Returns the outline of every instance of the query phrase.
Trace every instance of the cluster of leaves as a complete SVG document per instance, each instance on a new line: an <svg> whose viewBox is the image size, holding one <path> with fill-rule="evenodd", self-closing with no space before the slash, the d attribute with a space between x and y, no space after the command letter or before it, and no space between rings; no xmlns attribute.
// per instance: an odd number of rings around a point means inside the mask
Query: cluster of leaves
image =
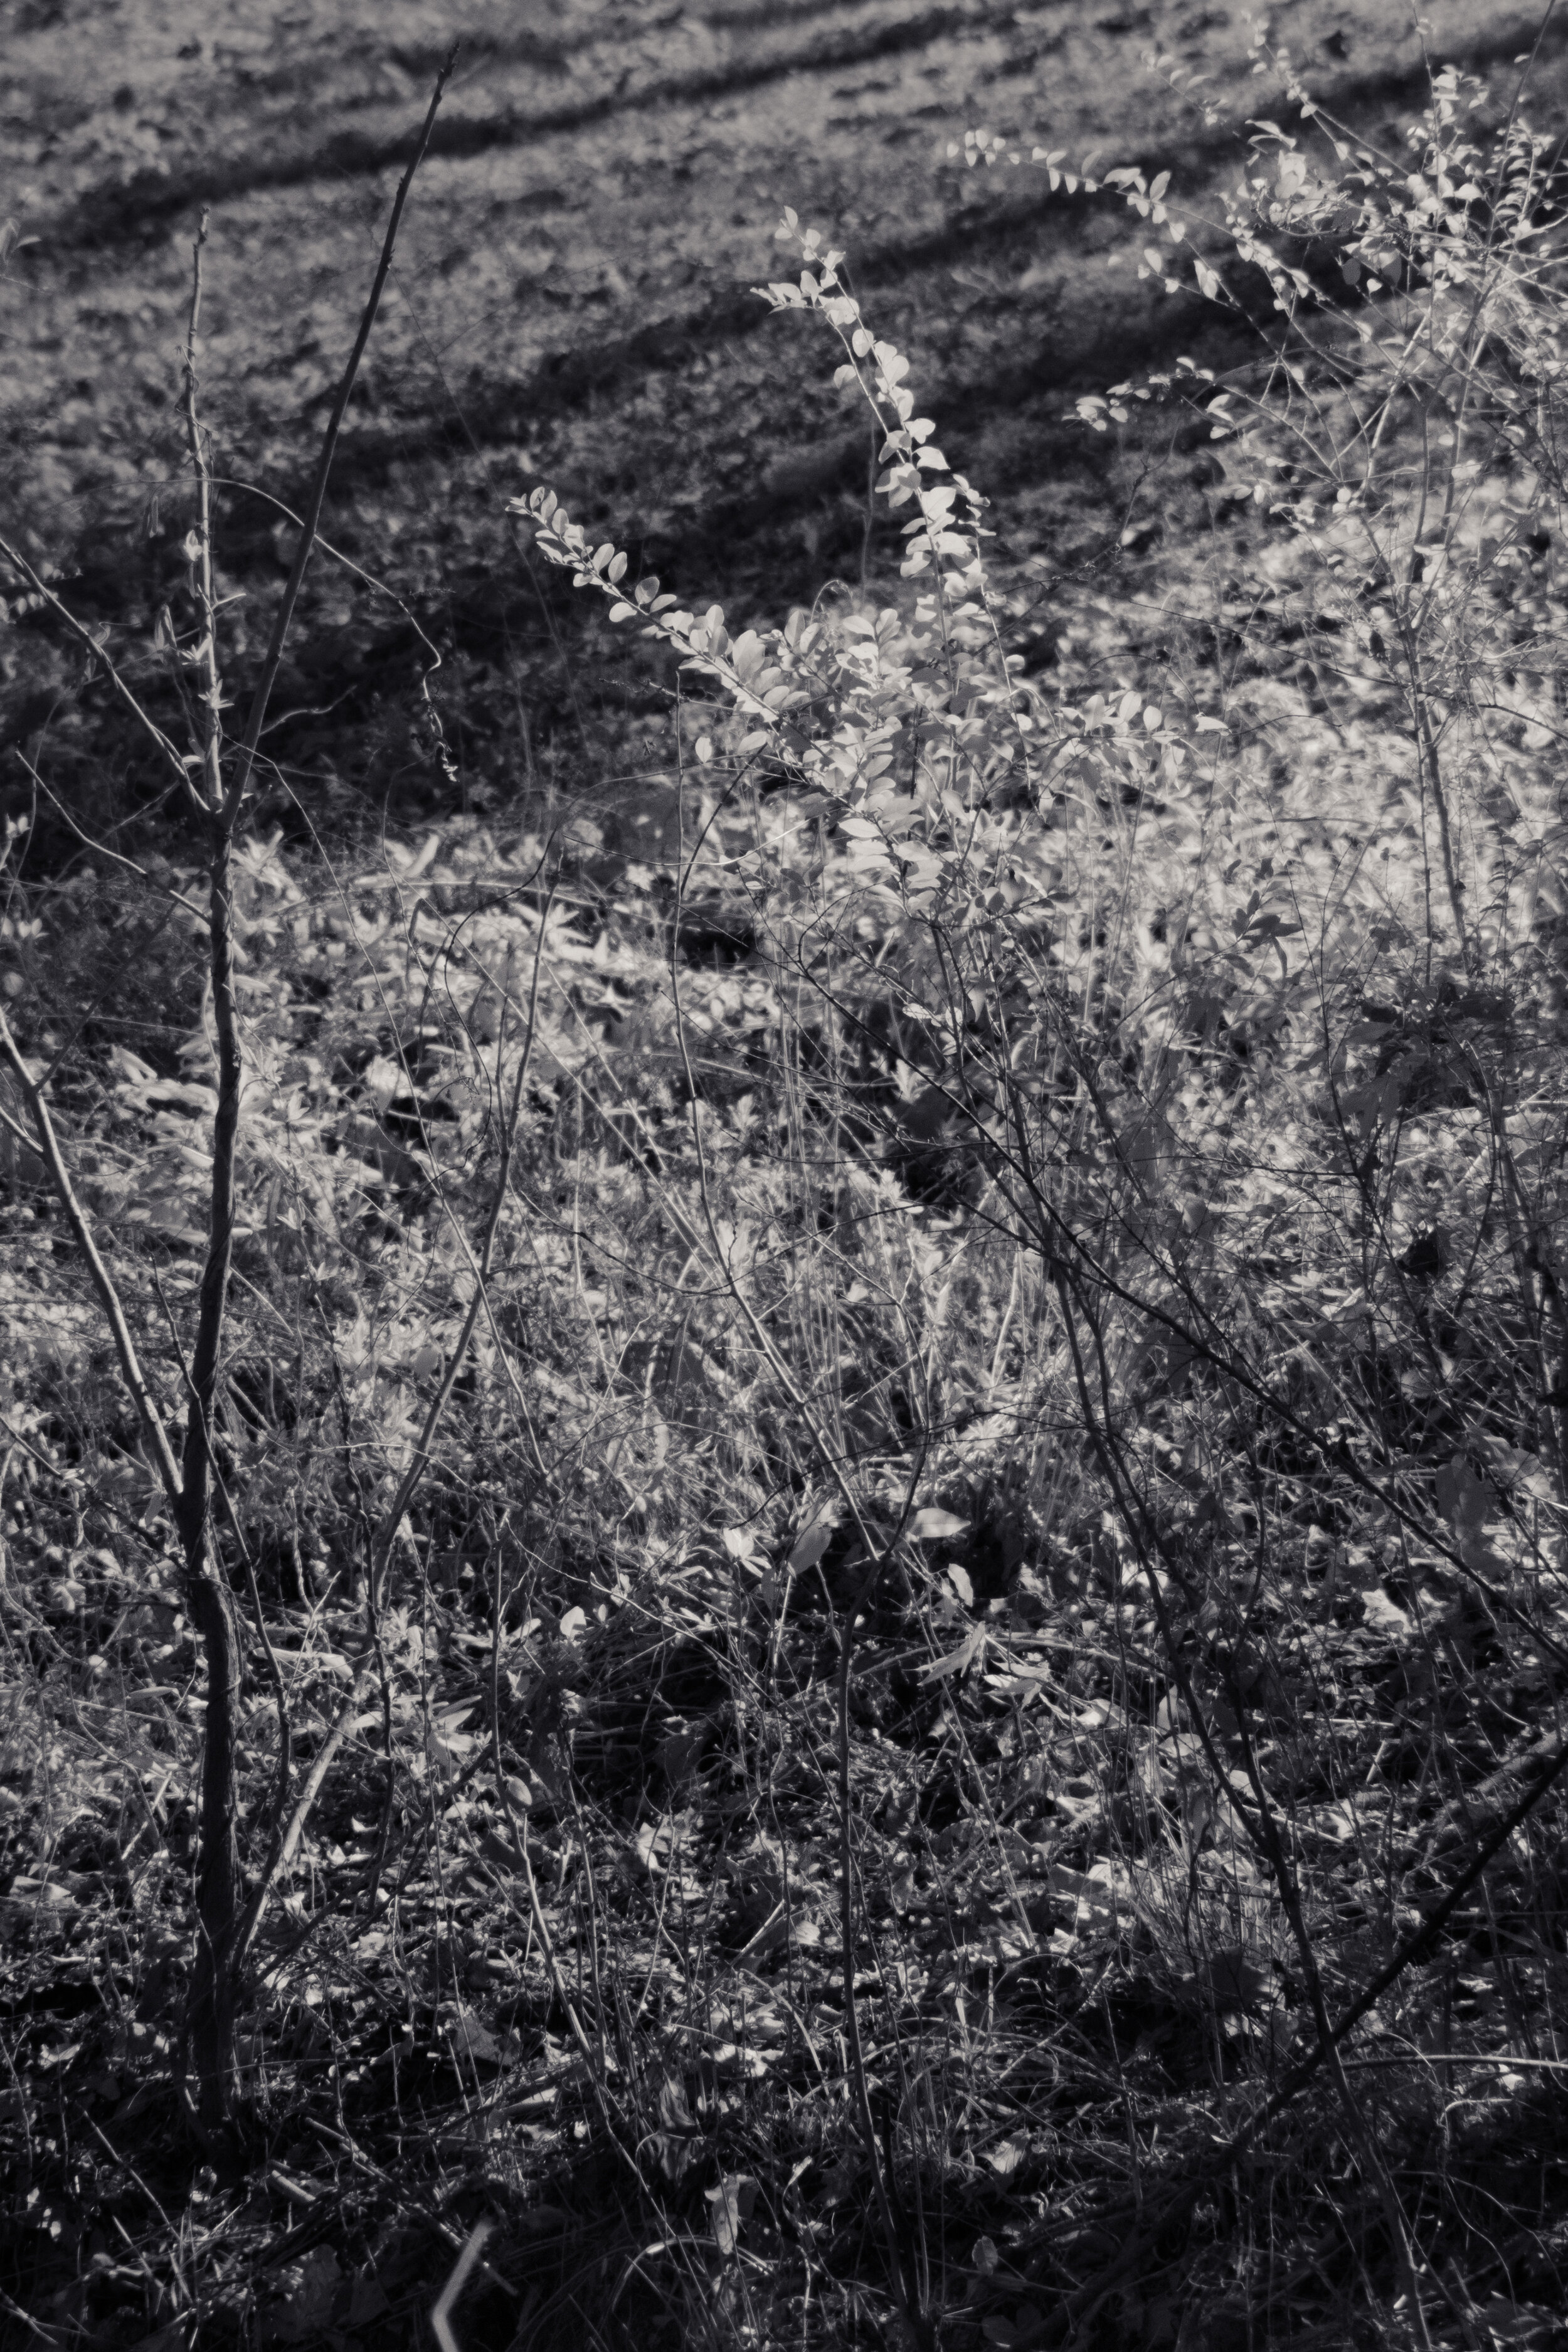
<svg viewBox="0 0 1568 2352"><path fill-rule="evenodd" d="M1415 155L1395 164L1330 126L1331 176L1267 125L1226 218L1205 231L1131 167L1075 177L1121 195L1215 299L1265 319L1266 359L1222 381L1194 364L1087 404L1101 432L1179 411L1244 520L1143 608L1082 600L1047 683L1006 650L1036 590L988 555L984 514L817 233L784 218L802 267L764 299L826 320L881 435L880 493L908 520L900 586L741 631L679 604L540 491L526 505L542 551L684 665L674 772L647 780L647 851L610 853L591 824L502 841L469 822L310 873L275 835L236 848L247 1060L219 1536L253 1618L242 1769L258 1868L281 1760L333 1766L266 1933L245 2061L267 2158L248 2181L188 2180L178 2247L158 2218L173 2187L167 2087L189 1916L195 1659L161 1501L121 1412L81 1272L34 1164L8 1142L5 1806L11 2089L0 2109L27 2252L6 2289L59 2344L234 2331L392 2347L479 2221L500 2221L461 2319L467 2341L790 2340L1102 2345L1288 2340L1547 2344L1563 2294L1568 2160L1558 2082L1564 1921L1552 1727L1568 1687L1568 1268L1563 1268L1562 828L1553 769L1561 654L1558 291L1548 152L1517 114L1483 153L1458 78L1438 75ZM213 1049L183 976L200 929L187 875L167 865L10 890L0 973L34 1076L47 1072L162 1406L178 1411L184 1369L167 1335L205 1235ZM364 1589L374 1531L420 1446L434 1454L378 1598ZM137 992L96 989L134 942Z"/></svg>
<svg viewBox="0 0 1568 2352"><path fill-rule="evenodd" d="M1500 1697L1528 1738L1535 1675L1553 1687L1564 1656L1560 983L1563 837L1551 755L1563 617L1543 572L1563 522L1557 411L1562 310L1550 143L1515 111L1489 152L1467 128L1484 94L1445 69L1406 161L1382 157L1320 117L1281 58L1289 95L1324 131L1337 172L1317 175L1292 137L1266 123L1217 232L1239 274L1233 288L1154 183L1130 167L1099 176L1183 253L1209 299L1262 319L1267 361L1223 383L1196 364L1081 404L1093 427L1128 426L1136 404L1182 399L1265 524L1254 572L1205 582L1240 644L1307 642L1315 656L1203 707L1131 679L1115 698L1026 687L1002 648L1018 604L987 574L978 503L916 415L903 358L868 329L819 235L784 219L805 268L766 298L824 317L883 434L881 494L910 506L908 602L877 613L821 613L738 638L620 586L622 559L587 547L545 491L530 502L543 551L671 645L731 716L713 724L734 791L758 795L760 840L734 865L782 961L863 1041L898 1099L882 1116L907 1152L935 1131L964 1146L952 1199L1009 1236L1038 1285L1034 1324L1071 1360L1070 1419L1099 1468L1127 1562L1150 1586L1160 1643L1148 1676L1202 1746L1213 1804L1233 1815L1231 1902L1251 1869L1272 1922L1239 1930L1247 1966L1311 1978L1337 1937L1333 1886L1313 1867L1309 1790L1334 1808L1334 1692L1365 1676L1363 1638L1453 1643L1451 1673L1430 1660L1431 1736L1462 1780L1454 1715ZM1367 1970L1361 1923L1305 2002ZM1556 1929L1539 1917L1534 1998L1550 2006ZM1460 1665L1473 1605L1500 1648ZM1026 1430L1040 1402L1027 1379L997 1401ZM1208 616L1172 596L1160 619L1194 632ZM1301 1528L1327 1592L1298 1581ZM1404 1863L1382 1875L1391 1919L1405 1897ZM1152 1838L1156 1876L1171 1837L1170 1795ZM1018 163L976 133L969 161ZM1338 1577L1349 1569L1360 1602L1349 1622ZM1179 1758L1154 1774L1163 1790L1184 1785Z"/></svg>

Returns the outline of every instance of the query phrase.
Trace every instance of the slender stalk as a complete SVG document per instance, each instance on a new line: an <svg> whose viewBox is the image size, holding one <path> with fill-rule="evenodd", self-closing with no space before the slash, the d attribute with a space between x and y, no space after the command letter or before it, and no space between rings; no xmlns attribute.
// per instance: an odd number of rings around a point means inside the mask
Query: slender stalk
<svg viewBox="0 0 1568 2352"><path fill-rule="evenodd" d="M64 1159L42 1084L34 1078L0 1006L0 1059L9 1070L32 1115L37 1139L30 1139L8 1118L5 1126L42 1155L58 1199L83 1259L114 1345L117 1360L151 1458L172 1507L178 1505L182 1476L159 1410L142 1367L117 1287L100 1252Z"/></svg>
<svg viewBox="0 0 1568 2352"><path fill-rule="evenodd" d="M209 212L203 209L193 250L193 283L183 381L188 450L197 497L197 518L190 543L190 590L203 631L194 658L203 681L196 722L203 788L209 809L216 814L222 808L222 690L217 661L212 556L212 483L205 440L198 415L197 338L203 293L202 255L208 235Z"/></svg>
<svg viewBox="0 0 1568 2352"><path fill-rule="evenodd" d="M330 413L290 569L279 606L241 741L237 766L228 786L223 811L226 819L237 811L247 789L293 614L317 534L329 475L343 418L384 293L408 194L426 152L441 100L458 52L454 42L441 66L416 146L396 191L374 278L365 302L356 337Z"/></svg>
<svg viewBox="0 0 1568 2352"><path fill-rule="evenodd" d="M237 1162L243 1062L235 976L232 846L268 703L314 539L342 416L379 307L408 193L424 154L456 53L454 47L441 68L415 150L399 186L373 285L322 441L313 489L252 703L237 769L225 788L221 761L221 682L217 672L210 552L211 478L197 413L195 357L206 215L197 236L184 380L188 440L199 495L193 584L204 624L201 768L213 838L208 898L209 980L220 1076L214 1128L208 1247L200 1294L176 1522L184 1549L193 1615L206 1649L208 1677L197 1905L200 1935L186 2027L198 2082L198 2117L209 2134L226 2130L235 2074L234 2028L240 1971L276 1875L287 1865L362 1694L370 1662L363 1665L331 1735L315 1759L289 1820L280 1826L248 1902L245 1899L237 1851L236 1754L240 1662L234 1611L221 1566L211 1555L206 1524L214 1466L211 1448L233 1249ZM425 1467L430 1436L449 1395L479 1309L476 1297L457 1353L383 1534L372 1579L384 1570L413 1484ZM486 1249L500 1213L499 1195Z"/></svg>
<svg viewBox="0 0 1568 2352"><path fill-rule="evenodd" d="M196 354L207 216L204 212L195 246L184 386L189 454L197 489L197 519L190 542L191 589L204 635L197 649L201 769L211 844L207 897L208 984L218 1064L217 1102L213 1125L207 1244L187 1379L187 1412L175 1517L193 1619L203 1643L207 1667L196 1903L199 1937L185 2027L197 2081L197 2117L209 2137L227 2131L235 2078L236 1972L231 1963L243 1893L238 1854L237 1750L241 1666L237 1624L226 1573L211 1545L209 1520L215 1474L213 1447L237 1209L237 1166L243 1056L236 986L232 868L233 820L223 816L221 691L216 656L211 555L210 478L197 404Z"/></svg>
<svg viewBox="0 0 1568 2352"><path fill-rule="evenodd" d="M237 1167L244 1062L237 985L232 848L262 727L314 539L339 430L384 289L405 207L455 59L455 47L443 64L410 162L399 185L374 278L326 429L291 571L273 625L236 769L226 784L212 559L212 477L199 409L198 346L208 214L203 213L195 238L183 377L183 404L197 511L188 544L191 595L201 633L194 657L200 686L193 713L195 742L188 761L153 721L89 631L10 543L0 539L0 554L100 662L115 691L203 815L208 836L208 986L218 1066L206 1250L189 1365L184 1439L177 1462L137 1355L119 1295L95 1244L59 1148L44 1096L0 1011L0 1056L24 1097L58 1198L87 1264L146 1442L172 1507L184 1560L188 1605L205 1654L207 1678L196 1897L197 1948L184 2041L196 2076L195 2126L216 2152L228 2147L236 2074L234 2038L239 1972L271 1883L291 1851L353 1713L347 1707L312 1769L247 1905L239 1867L236 1749L242 1661L235 1610L208 1524L216 1469L213 1450L237 1212ZM378 1540L378 1568L384 1566L455 1379L458 1352ZM465 1350L483 1299L482 1274L462 1337ZM500 1204L499 1196L482 1256L486 1261Z"/></svg>
<svg viewBox="0 0 1568 2352"><path fill-rule="evenodd" d="M0 556L15 570L35 593L44 600L87 651L139 727L152 743L183 790L191 791L191 775L187 763L170 739L149 715L99 640L44 581L14 545L0 535Z"/></svg>

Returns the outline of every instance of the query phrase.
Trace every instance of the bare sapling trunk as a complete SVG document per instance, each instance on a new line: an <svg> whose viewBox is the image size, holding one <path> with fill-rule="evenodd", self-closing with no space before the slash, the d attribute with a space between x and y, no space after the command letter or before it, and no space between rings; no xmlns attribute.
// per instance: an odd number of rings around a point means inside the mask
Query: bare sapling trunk
<svg viewBox="0 0 1568 2352"><path fill-rule="evenodd" d="M189 541L192 596L201 634L195 652L200 688L196 709L202 798L209 843L207 904L210 998L218 1064L217 1101L213 1128L208 1243L200 1291L195 1346L187 1370L186 1422L175 1514L191 1616L203 1645L207 1676L196 1896L196 1953L186 2021L187 2056L195 2076L197 2122L209 2138L227 2132L235 2073L236 1990L230 1958L241 1899L237 1811L237 1720L241 1669L237 1632L224 1570L210 1539L214 1463L213 1444L235 1226L236 1171L243 1062L235 990L231 871L235 812L225 810L222 768L222 682L218 669L212 576L210 470L197 406L196 348L207 222L205 214L195 241L184 387L188 447L197 498L197 520Z"/></svg>
<svg viewBox="0 0 1568 2352"><path fill-rule="evenodd" d="M195 1955L183 2039L191 2119L208 2152L226 2157L235 2148L238 2077L236 2038L242 1969L276 1866L289 1794L285 1777L278 1790L272 1861L248 1896L240 1858L237 1727L243 1671L239 1632L226 1570L212 1537L212 1508L220 1475L213 1443L222 1389L225 1328L233 1260L244 1056L235 977L234 845L272 688L316 531L335 443L384 289L405 205L456 57L454 48L442 67L413 153L396 194L375 275L322 442L310 500L231 775L226 776L212 552L212 477L198 405L197 347L207 215L196 233L184 377L184 408L197 517L185 544L197 636L182 667L195 673L196 694L184 694L193 750L183 758L85 628L16 548L0 540L0 553L93 656L121 701L153 745L199 818L206 855L207 996L218 1064L206 1248L190 1357L181 1364L185 1386L184 1438L177 1459L110 1269L98 1247L48 1108L47 1078L35 1074L0 1009L0 1055L32 1122L32 1132L0 1106L0 1126L41 1156L99 1299L150 1456L163 1487L179 1541L189 1613L203 1647L206 1683L195 1895ZM309 1802L296 1805L289 1829L300 1832Z"/></svg>

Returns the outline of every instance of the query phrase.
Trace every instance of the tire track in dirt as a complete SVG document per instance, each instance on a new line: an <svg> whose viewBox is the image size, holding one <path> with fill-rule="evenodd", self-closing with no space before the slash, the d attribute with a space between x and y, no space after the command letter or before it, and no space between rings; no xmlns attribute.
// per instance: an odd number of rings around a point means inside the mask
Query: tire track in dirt
<svg viewBox="0 0 1568 2352"><path fill-rule="evenodd" d="M1009 490L1049 478L1065 461L1080 470L1100 459L1069 407L1074 396L1202 345L1210 362L1256 348L1244 328L1227 329L1195 294L1171 298L1151 285L1121 283L1107 301L1048 316L1046 304L1033 305L1025 349L921 383L921 402L938 412L943 442L969 469L971 446L991 421L1026 411L1033 426L1026 463L1011 468ZM567 416L658 372L679 372L720 342L731 344L778 324L749 285L733 285L694 307L616 338L554 352L523 383L479 383L468 392L460 422L432 420L424 432L366 430L344 439L341 482L374 481L413 458L469 448L506 450L524 427ZM605 514L605 525L650 567L710 575L715 556L739 541L762 545L793 518L848 486L864 499L866 434L853 425L763 463L745 492L712 502L679 533L641 535L628 515ZM856 255L856 279L876 317L891 289L975 254L994 254L1012 241L1030 254L1047 223L1058 257L1078 246L1104 213L1104 199L1043 190ZM1331 95L1339 117L1353 129L1391 110L1405 114L1417 104L1425 83L1419 71L1343 78ZM1213 134L1142 158L1148 173L1168 169L1177 184L1199 198L1213 184L1234 141ZM457 616L457 641L490 633L494 619L468 607ZM1497 42L1465 61L1479 73L1497 59Z"/></svg>
<svg viewBox="0 0 1568 2352"><path fill-rule="evenodd" d="M529 378L501 385L473 378L464 402L462 435L475 443L506 445L516 439L519 420L563 415L637 377L686 363L694 350L755 333L771 317L751 282L736 282L683 310L604 341L566 345L546 355ZM856 279L866 291L887 289L916 272L950 264L1051 221L1062 242L1080 241L1085 225L1106 211L1105 196L1044 190L1037 194L997 204L912 238L858 248L853 257ZM1076 333L1070 319L1025 373L1037 389L1066 393L1100 383L1138 355L1154 366L1184 346L1199 307L1145 296L1134 286L1125 289L1125 323ZM1169 173L1190 205L1203 202L1236 145L1229 131L1139 155L1146 174ZM1415 70L1342 79L1323 100L1352 129L1385 109L1406 113L1419 101L1425 76ZM389 436L367 429L345 436L337 462L339 480L375 477L388 463L447 446L454 427L431 419L427 444L405 428ZM948 386L941 396L958 409L1003 405L1024 375L1015 369L1006 387L989 380ZM1463 61L1467 70L1483 75L1511 54L1506 42L1479 46ZM1546 46L1543 63L1568 48L1567 21Z"/></svg>
<svg viewBox="0 0 1568 2352"><path fill-rule="evenodd" d="M478 113L446 112L436 126L427 149L433 158L460 161L666 106L688 107L744 94L795 74L833 72L927 47L942 35L1013 16L1009 0L978 10L973 0L948 0L910 12L870 0L844 25L804 42L792 43L789 30L775 31L760 11L740 21L760 26L760 51L679 73L605 71L605 86L582 98L547 106ZM388 136L343 131L288 154L252 152L224 165L136 178L121 187L85 196L59 223L54 234L60 247L106 245L143 235L148 227L196 204L226 202L265 190L296 188L327 177L340 180L403 167L412 148L412 135L403 127ZM525 47L511 55L531 63Z"/></svg>

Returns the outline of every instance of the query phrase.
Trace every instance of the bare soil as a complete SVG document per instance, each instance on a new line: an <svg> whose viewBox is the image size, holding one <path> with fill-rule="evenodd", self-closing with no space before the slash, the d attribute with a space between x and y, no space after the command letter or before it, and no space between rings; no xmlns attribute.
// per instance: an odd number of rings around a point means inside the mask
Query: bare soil
<svg viewBox="0 0 1568 2352"><path fill-rule="evenodd" d="M30 0L12 10L0 84L13 247L0 287L0 506L132 668L163 598L178 593L185 491L177 402L193 230L211 205L202 394L222 473L232 673L241 684L291 550L285 508L297 506L429 83L453 37L461 50L339 454L325 536L386 590L318 561L269 746L289 792L433 805L451 792L418 713L417 682L439 647L434 693L469 798L484 808L549 770L578 785L626 765L626 725L659 709L658 682L553 584L533 580L504 504L542 478L681 593L750 616L892 571L898 541L868 523L867 430L831 385L834 354L808 325L772 321L751 289L784 264L773 232L786 203L847 248L868 314L906 350L944 444L994 500L1004 550L1079 564L1121 538L1105 490L1106 449L1070 419L1073 394L1214 336L1202 310L1107 266L1133 225L1103 200L1050 196L1038 171L966 171L948 152L971 126L1173 173L1195 217L1266 91L1250 81L1242 7L948 0L778 0L778 5L158 5L148 0ZM56 789L76 779L97 821L122 819L140 794L137 758L92 709L68 708L80 667L36 614L5 640L5 743L52 757ZM1274 26L1326 103L1371 130L1396 129L1420 86L1421 60L1403 5L1297 0ZM1504 68L1534 32L1533 10L1436 0L1428 46L1484 71ZM1205 80L1221 126L1142 62L1153 50ZM5 790L33 791L12 760Z"/></svg>

